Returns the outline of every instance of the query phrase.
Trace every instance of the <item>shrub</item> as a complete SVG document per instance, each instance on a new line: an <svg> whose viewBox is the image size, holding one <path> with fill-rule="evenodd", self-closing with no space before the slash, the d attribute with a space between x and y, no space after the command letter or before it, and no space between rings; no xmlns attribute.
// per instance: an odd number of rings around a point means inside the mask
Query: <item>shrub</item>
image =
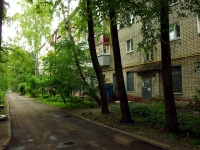
<svg viewBox="0 0 200 150"><path fill-rule="evenodd" d="M133 116L137 117L141 117L145 118L150 116L151 114L151 110L148 106L140 104L135 104L137 105L132 106L132 111L131 111Z"/></svg>
<svg viewBox="0 0 200 150"><path fill-rule="evenodd" d="M59 97L55 96L57 97L52 97L46 98L46 101L49 102L62 102L63 100Z"/></svg>
<svg viewBox="0 0 200 150"><path fill-rule="evenodd" d="M19 90L21 94L21 95L25 95L26 93L26 83L20 83L19 86Z"/></svg>

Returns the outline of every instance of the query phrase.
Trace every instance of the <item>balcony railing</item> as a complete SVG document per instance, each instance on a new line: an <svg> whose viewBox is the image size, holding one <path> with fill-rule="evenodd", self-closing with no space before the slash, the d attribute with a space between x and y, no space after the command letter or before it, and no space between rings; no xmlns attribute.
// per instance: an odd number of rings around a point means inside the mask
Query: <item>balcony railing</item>
<svg viewBox="0 0 200 150"><path fill-rule="evenodd" d="M108 54L100 54L102 55L98 55L98 59L100 66L109 66L110 64L110 55Z"/></svg>

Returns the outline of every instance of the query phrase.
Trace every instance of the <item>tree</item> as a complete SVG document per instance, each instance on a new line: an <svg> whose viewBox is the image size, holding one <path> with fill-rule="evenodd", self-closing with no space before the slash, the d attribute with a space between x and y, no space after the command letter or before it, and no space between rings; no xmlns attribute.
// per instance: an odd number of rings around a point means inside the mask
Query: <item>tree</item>
<svg viewBox="0 0 200 150"><path fill-rule="evenodd" d="M98 81L100 93L101 96L102 110L101 110L103 114L107 114L109 113L108 106L107 96L105 88L105 84L104 79L101 68L98 61L96 51L94 40L94 32L93 27L94 29L93 20L91 5L91 0L87 0L87 12L88 18L87 23L88 21L88 37L90 53L94 69L95 70Z"/></svg>
<svg viewBox="0 0 200 150"><path fill-rule="evenodd" d="M171 54L169 38L169 7L168 0L160 0L160 25L161 45L161 52L162 72L163 83L164 93L164 97L166 116L166 122L165 129L168 131L175 133L180 133L180 130L178 122L176 108L174 98L173 86L172 79L171 59Z"/></svg>
<svg viewBox="0 0 200 150"><path fill-rule="evenodd" d="M121 57L119 44L118 35L117 26L116 17L116 13L114 8L112 7L110 7L109 18L110 16L110 28L112 40L113 47L114 61L116 77L117 83L118 93L120 100L120 106L122 118L121 117L121 122L124 123L128 123L132 122L132 119L130 113L128 102L128 100L124 83L123 73L122 70Z"/></svg>
<svg viewBox="0 0 200 150"><path fill-rule="evenodd" d="M37 75L39 74L38 67L38 53L42 44L44 38L45 39L49 39L51 20L51 16L52 14L50 10L51 10L51 5L45 5L45 3L40 4L42 3L40 1L36 2L36 1L29 3L25 1L22 1L21 6L23 10L24 10L22 14L20 13L15 14L15 19L19 21L19 25L18 36L20 36L27 41L26 43L26 47L30 47L28 48L35 53L32 59L36 60L35 61L35 75Z"/></svg>
<svg viewBox="0 0 200 150"><path fill-rule="evenodd" d="M0 0L0 51L1 49L2 34L2 27L3 13L3 5L4 1L2 0Z"/></svg>

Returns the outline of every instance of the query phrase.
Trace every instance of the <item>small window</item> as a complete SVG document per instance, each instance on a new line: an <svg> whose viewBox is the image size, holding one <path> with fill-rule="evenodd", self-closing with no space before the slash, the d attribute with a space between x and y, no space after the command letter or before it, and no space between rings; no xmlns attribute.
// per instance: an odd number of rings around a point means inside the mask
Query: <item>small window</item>
<svg viewBox="0 0 200 150"><path fill-rule="evenodd" d="M97 55L108 54L109 56L110 53L109 46L105 46L100 45L96 46L97 54Z"/></svg>
<svg viewBox="0 0 200 150"><path fill-rule="evenodd" d="M117 92L117 85L116 78L116 74L113 74L113 91L116 92Z"/></svg>
<svg viewBox="0 0 200 150"><path fill-rule="evenodd" d="M181 66L173 66L172 68L172 72L173 86L174 94L181 94L182 92L182 75Z"/></svg>
<svg viewBox="0 0 200 150"><path fill-rule="evenodd" d="M154 59L154 49L153 48L151 49L147 52L146 53L146 61L153 61Z"/></svg>
<svg viewBox="0 0 200 150"><path fill-rule="evenodd" d="M131 40L126 41L126 52L132 52L133 50L133 39L129 39Z"/></svg>
<svg viewBox="0 0 200 150"><path fill-rule="evenodd" d="M179 23L175 23L177 24L173 24L169 26L169 34L170 40L174 40L175 39L180 38L180 27Z"/></svg>
<svg viewBox="0 0 200 150"><path fill-rule="evenodd" d="M134 91L134 73L132 72L127 72L127 91Z"/></svg>
<svg viewBox="0 0 200 150"><path fill-rule="evenodd" d="M179 3L179 0L169 0L169 5L171 6L176 4Z"/></svg>
<svg viewBox="0 0 200 150"><path fill-rule="evenodd" d="M126 28L124 27L131 26L134 22L134 16L130 13L124 12L124 15L119 16L118 20L119 19L117 22L117 27L118 31L120 29Z"/></svg>
<svg viewBox="0 0 200 150"><path fill-rule="evenodd" d="M200 33L200 16L197 15L197 31L199 35Z"/></svg>

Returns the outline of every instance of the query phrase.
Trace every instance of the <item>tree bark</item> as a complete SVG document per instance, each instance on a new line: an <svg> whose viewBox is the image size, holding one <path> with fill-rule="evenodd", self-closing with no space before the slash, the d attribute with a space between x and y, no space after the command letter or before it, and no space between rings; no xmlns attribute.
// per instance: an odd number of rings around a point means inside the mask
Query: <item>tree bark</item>
<svg viewBox="0 0 200 150"><path fill-rule="evenodd" d="M177 133L181 132L180 131L179 124L178 124L176 108L174 98L173 88L172 77L171 58L171 54L169 36L169 7L168 0L161 0L160 10L160 19L161 39L161 50L162 70L163 85L164 91L164 97L166 116L166 124L165 129L170 132Z"/></svg>
<svg viewBox="0 0 200 150"><path fill-rule="evenodd" d="M115 11L110 11L109 14L110 19L111 23L110 24L110 28L112 40L113 49L114 59L115 70L117 83L118 93L120 100L120 106L122 118L121 117L121 122L124 123L128 123L132 122L132 120L129 108L127 95L126 92L123 75L122 69L121 58L119 43L118 36L117 26L116 22L114 18L115 18Z"/></svg>
<svg viewBox="0 0 200 150"><path fill-rule="evenodd" d="M87 6L88 22L88 38L90 53L94 69L97 76L99 87L101 98L102 109L101 110L102 114L107 114L109 113L108 104L107 96L105 87L104 78L102 72L102 70L99 64L97 57L95 44L94 39L93 21L92 10L90 8L90 0L87 0Z"/></svg>
<svg viewBox="0 0 200 150"><path fill-rule="evenodd" d="M3 13L3 6L4 0L0 0L0 50L1 52L1 48L2 36L2 27Z"/></svg>

